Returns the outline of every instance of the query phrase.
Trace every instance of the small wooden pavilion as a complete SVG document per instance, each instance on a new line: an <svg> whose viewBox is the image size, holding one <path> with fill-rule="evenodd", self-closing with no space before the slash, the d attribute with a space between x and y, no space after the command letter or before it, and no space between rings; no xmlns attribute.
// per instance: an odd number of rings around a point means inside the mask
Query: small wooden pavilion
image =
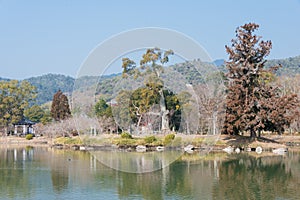
<svg viewBox="0 0 300 200"><path fill-rule="evenodd" d="M34 134L35 133L34 128L35 127L33 127L36 123L28 119L24 118L18 122L12 125L14 125L14 133L15 135L19 135Z"/></svg>

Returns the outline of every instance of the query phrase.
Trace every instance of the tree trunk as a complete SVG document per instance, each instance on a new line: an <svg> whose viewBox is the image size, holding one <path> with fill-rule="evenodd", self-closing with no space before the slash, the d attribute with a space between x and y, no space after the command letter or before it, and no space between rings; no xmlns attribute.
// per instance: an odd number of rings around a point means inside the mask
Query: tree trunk
<svg viewBox="0 0 300 200"><path fill-rule="evenodd" d="M217 126L216 128L217 120L217 115L215 111L214 111L212 116L213 128L213 135L216 135L217 133Z"/></svg>
<svg viewBox="0 0 300 200"><path fill-rule="evenodd" d="M4 129L4 136L7 136L8 134L8 126L5 126Z"/></svg>
<svg viewBox="0 0 300 200"><path fill-rule="evenodd" d="M257 137L256 133L252 128L250 131L250 138L254 138L253 139Z"/></svg>
<svg viewBox="0 0 300 200"><path fill-rule="evenodd" d="M189 136L190 134L189 122L187 120L186 125L186 132Z"/></svg>
<svg viewBox="0 0 300 200"><path fill-rule="evenodd" d="M166 109L166 105L164 96L162 88L159 92L160 94L160 109L162 114L161 115L162 126L161 130L164 131L169 131L170 129L169 124L169 120L168 113L169 115L169 110Z"/></svg>
<svg viewBox="0 0 300 200"><path fill-rule="evenodd" d="M139 129L142 118L142 115L140 115L138 120L137 127L139 133Z"/></svg>

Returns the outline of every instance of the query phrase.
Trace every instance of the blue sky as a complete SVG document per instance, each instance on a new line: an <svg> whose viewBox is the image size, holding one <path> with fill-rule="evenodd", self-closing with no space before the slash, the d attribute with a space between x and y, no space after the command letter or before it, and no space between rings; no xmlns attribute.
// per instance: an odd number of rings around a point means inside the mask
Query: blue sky
<svg viewBox="0 0 300 200"><path fill-rule="evenodd" d="M300 55L300 0L273 1L267 0L235 1L231 0L223 1L210 0L204 1L181 0L165 1L154 0L150 1L113 1L73 1L69 0L31 1L0 0L0 77L20 79L50 73L56 73L75 76L81 65L90 52L99 44L111 36L130 29L146 27L159 27L171 29L181 32L189 36L202 45L213 59L227 58L224 47L234 36L236 27L248 22L255 22L261 25L257 34L262 35L265 40L272 40L273 48L268 58L283 58Z"/></svg>

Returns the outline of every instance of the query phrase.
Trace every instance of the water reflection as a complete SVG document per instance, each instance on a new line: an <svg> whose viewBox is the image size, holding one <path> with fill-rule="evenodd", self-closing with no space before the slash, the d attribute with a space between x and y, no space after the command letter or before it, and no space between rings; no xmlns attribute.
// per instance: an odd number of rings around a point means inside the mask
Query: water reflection
<svg viewBox="0 0 300 200"><path fill-rule="evenodd" d="M92 155L103 164L113 169L124 172L135 173L141 173L152 172L164 168L176 160L182 155L182 151L176 151L146 152L142 153L138 152L128 152L116 150L114 151L91 151Z"/></svg>
<svg viewBox="0 0 300 200"><path fill-rule="evenodd" d="M288 199L292 199L299 195L298 189L300 176L299 171L292 173L293 167L299 168L299 162L298 162L290 157L286 158L278 156L276 157L262 157L258 158L242 155L233 160L222 163L220 170L220 179L217 184L214 184L213 191L213 195L214 199L218 199L222 198L227 199L274 199L279 198ZM288 162L290 166L287 168Z"/></svg>
<svg viewBox="0 0 300 200"><path fill-rule="evenodd" d="M87 152L58 150L47 148L1 148L0 153L0 199L71 199L75 198L94 199L218 199L294 199L300 195L298 188L300 184L300 153L290 153L286 156L255 157L244 154L227 156L226 154L211 154L200 159L200 155L184 155L178 160L157 171L146 173L130 173L118 171L108 167L99 162L94 154ZM154 162L162 167L166 159L173 159L174 154L170 153L160 154L126 154L122 152L116 158L117 162L127 167L131 166L135 169L136 163L144 156L146 166L153 166L148 158L158 158ZM112 152L97 152L97 158L108 159ZM118 155L114 151L113 156ZM127 159L126 166L124 163Z"/></svg>

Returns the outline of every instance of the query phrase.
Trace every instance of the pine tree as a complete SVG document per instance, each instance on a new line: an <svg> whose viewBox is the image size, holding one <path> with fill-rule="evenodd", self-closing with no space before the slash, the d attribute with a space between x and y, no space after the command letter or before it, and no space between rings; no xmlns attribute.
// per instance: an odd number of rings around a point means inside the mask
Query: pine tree
<svg viewBox="0 0 300 200"><path fill-rule="evenodd" d="M61 90L60 90L55 94L54 94L52 103L51 108L51 117L56 121L60 121L68 118L71 116L71 112L70 110L67 96L63 94Z"/></svg>

